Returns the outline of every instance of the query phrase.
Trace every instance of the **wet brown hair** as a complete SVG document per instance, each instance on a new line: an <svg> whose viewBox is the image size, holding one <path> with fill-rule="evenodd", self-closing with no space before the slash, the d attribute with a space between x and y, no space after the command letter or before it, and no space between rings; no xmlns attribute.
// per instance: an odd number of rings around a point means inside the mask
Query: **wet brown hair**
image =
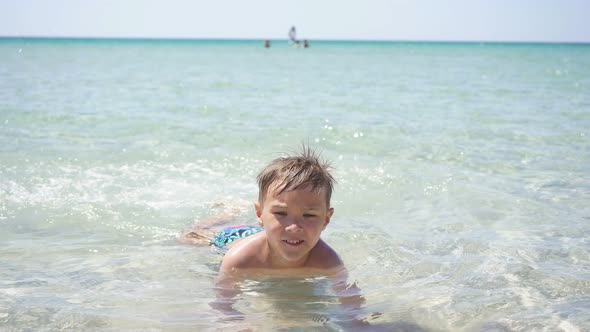
<svg viewBox="0 0 590 332"><path fill-rule="evenodd" d="M333 169L329 162L321 159L320 154L313 149L304 145L299 153L295 155L277 158L271 161L259 174L257 178L259 189L259 201L262 205L267 193L272 186L274 190L274 195L278 195L284 192L310 188L315 191L325 190L327 208L330 208L330 201L335 180L329 172Z"/></svg>

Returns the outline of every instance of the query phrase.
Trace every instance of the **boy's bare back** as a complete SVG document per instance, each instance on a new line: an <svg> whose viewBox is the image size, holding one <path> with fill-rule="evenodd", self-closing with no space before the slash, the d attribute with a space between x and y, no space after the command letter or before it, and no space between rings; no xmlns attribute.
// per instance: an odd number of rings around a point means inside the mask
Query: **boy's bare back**
<svg viewBox="0 0 590 332"><path fill-rule="evenodd" d="M258 275L262 273L267 276L325 276L334 275L340 272L343 267L343 264L340 258L334 250L322 240L318 241L317 245L311 251L305 266L294 268L285 268L277 270L270 265L267 258L270 249L267 245L267 241L265 233L260 233L237 241L231 244L224 257L220 270L220 274L240 274L245 275L254 274Z"/></svg>

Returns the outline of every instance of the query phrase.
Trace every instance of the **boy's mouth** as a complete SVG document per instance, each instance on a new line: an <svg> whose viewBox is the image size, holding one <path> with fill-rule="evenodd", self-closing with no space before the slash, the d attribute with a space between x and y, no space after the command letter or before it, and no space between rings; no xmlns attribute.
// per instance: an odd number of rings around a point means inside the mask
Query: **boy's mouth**
<svg viewBox="0 0 590 332"><path fill-rule="evenodd" d="M293 246L297 246L302 244L305 241L301 240L284 240L282 241L289 245Z"/></svg>

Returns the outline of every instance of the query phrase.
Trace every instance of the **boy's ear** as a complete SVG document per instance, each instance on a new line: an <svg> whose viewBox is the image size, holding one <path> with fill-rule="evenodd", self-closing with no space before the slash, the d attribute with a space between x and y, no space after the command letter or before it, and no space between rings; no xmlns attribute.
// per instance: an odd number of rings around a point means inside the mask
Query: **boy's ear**
<svg viewBox="0 0 590 332"><path fill-rule="evenodd" d="M327 213L324 226L323 225L323 229L325 229L329 223L332 216L334 212L334 209L332 208L330 208Z"/></svg>
<svg viewBox="0 0 590 332"><path fill-rule="evenodd" d="M255 209L258 222L260 226L263 226L263 222L261 218L262 212L262 208L260 202L256 201L254 204Z"/></svg>

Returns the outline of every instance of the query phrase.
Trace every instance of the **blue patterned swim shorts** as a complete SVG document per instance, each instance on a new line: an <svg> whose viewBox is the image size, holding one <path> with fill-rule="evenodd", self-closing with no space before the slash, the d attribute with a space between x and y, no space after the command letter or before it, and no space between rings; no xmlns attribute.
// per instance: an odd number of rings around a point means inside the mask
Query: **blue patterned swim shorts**
<svg viewBox="0 0 590 332"><path fill-rule="evenodd" d="M234 241L257 233L262 231L263 227L255 226L239 225L226 228L219 232L217 236L210 242L210 245L213 245L218 248L223 249L227 245Z"/></svg>

